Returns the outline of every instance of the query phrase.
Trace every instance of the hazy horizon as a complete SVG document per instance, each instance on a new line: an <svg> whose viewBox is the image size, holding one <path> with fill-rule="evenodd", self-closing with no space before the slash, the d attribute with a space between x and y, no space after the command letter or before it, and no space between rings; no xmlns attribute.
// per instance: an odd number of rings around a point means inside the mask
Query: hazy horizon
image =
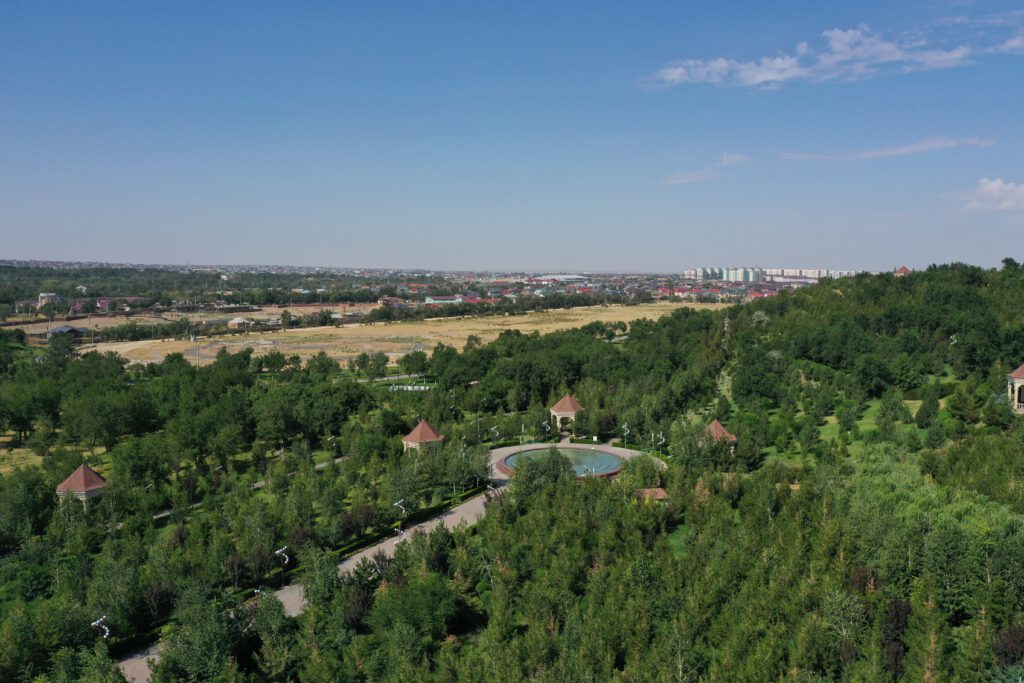
<svg viewBox="0 0 1024 683"><path fill-rule="evenodd" d="M673 272L704 265L819 268L880 271L958 261L989 267L1024 253L1024 142L1020 129L1024 75L1024 12L1016 2L868 3L854 6L654 3L641 7L589 3L493 8L471 3L410 7L247 4L243 6L34 3L0 6L0 259L170 264L518 271Z"/></svg>

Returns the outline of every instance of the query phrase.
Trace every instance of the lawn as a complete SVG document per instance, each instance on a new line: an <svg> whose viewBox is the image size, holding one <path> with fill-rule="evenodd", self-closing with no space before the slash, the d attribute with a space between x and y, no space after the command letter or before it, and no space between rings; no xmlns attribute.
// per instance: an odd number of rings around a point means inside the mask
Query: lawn
<svg viewBox="0 0 1024 683"><path fill-rule="evenodd" d="M687 540L688 541L690 532L688 527L685 523L681 523L667 535L667 540L672 553L676 557L680 559L684 559L688 552Z"/></svg>
<svg viewBox="0 0 1024 683"><path fill-rule="evenodd" d="M29 467L41 465L42 458L26 448L12 448L5 445L0 451L0 474L5 474L10 472L19 467Z"/></svg>

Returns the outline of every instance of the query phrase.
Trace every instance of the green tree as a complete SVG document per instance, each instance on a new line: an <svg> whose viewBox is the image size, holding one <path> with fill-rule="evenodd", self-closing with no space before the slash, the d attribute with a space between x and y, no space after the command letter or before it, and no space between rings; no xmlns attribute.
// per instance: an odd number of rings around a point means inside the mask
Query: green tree
<svg viewBox="0 0 1024 683"><path fill-rule="evenodd" d="M427 355L424 351L416 350L408 353L402 356L398 363L403 373L410 374L421 374L427 371L428 363L428 359Z"/></svg>
<svg viewBox="0 0 1024 683"><path fill-rule="evenodd" d="M226 617L219 605L196 587L190 587L184 591L174 612L172 623L162 629L161 640L165 646L154 672L154 680L162 683L166 681L201 681L216 680L224 672L237 641L237 630L233 622Z"/></svg>
<svg viewBox="0 0 1024 683"><path fill-rule="evenodd" d="M915 421L918 426L924 429L930 428L938 417L939 407L939 402L938 397L939 391L937 381L926 387L923 392L922 401L915 416Z"/></svg>

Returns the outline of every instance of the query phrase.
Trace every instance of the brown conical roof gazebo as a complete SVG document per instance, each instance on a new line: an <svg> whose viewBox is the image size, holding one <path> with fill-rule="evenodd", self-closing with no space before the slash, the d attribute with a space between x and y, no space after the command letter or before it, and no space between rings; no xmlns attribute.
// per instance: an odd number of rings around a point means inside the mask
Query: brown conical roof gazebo
<svg viewBox="0 0 1024 683"><path fill-rule="evenodd" d="M82 501L98 496L107 485L106 480L86 464L82 464L66 479L56 487L56 492L59 498L64 499L68 494Z"/></svg>
<svg viewBox="0 0 1024 683"><path fill-rule="evenodd" d="M715 441L725 441L735 445L737 437L726 429L719 420L715 419L708 425L706 430L708 435Z"/></svg>
<svg viewBox="0 0 1024 683"><path fill-rule="evenodd" d="M402 439L404 451L413 448L419 449L422 446L440 444L444 442L444 436L440 434L425 420L421 420L411 432Z"/></svg>
<svg viewBox="0 0 1024 683"><path fill-rule="evenodd" d="M574 422L578 413L585 410L575 397L570 394L566 394L550 408L550 414L559 428L561 427L563 419L570 420Z"/></svg>

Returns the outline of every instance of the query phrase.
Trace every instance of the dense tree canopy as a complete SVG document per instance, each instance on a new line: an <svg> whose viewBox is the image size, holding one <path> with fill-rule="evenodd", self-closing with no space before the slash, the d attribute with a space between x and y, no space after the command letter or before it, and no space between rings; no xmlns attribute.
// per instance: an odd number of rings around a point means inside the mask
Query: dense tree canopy
<svg viewBox="0 0 1024 683"><path fill-rule="evenodd" d="M118 680L110 658L160 635L165 647L156 680L432 680L818 681L1014 680L1024 672L1024 427L1006 400L1006 374L1024 360L1024 271L1011 262L998 271L951 264L900 278L885 275L843 279L716 311L683 309L656 321L591 325L546 335L505 332L491 343L411 352L400 363L427 391L403 391L370 353L346 369L324 354L307 361L243 350L197 369L179 354L149 366L130 366L114 355L79 354L63 339L39 349L16 335L0 335L0 420L6 448L29 464L6 465L0 479L0 680ZM635 459L617 479L577 481L560 455L526 461L477 526L410 536L395 552L338 577L339 557L392 534L398 523L422 518L484 490L489 446L558 438L547 408L567 392L585 406L572 429L579 438L621 439L665 462L666 470ZM55 501L54 486L85 461L108 478L105 494L87 503ZM287 617L267 587L300 580L309 604L298 618ZM401 437L424 418L446 436L444 446L403 452ZM667 503L640 500L637 491L656 486L667 489ZM705 427L717 417L737 440L714 439ZM93 622L103 614L112 636L105 641ZM275 552L283 547L292 559L284 568Z"/></svg>

